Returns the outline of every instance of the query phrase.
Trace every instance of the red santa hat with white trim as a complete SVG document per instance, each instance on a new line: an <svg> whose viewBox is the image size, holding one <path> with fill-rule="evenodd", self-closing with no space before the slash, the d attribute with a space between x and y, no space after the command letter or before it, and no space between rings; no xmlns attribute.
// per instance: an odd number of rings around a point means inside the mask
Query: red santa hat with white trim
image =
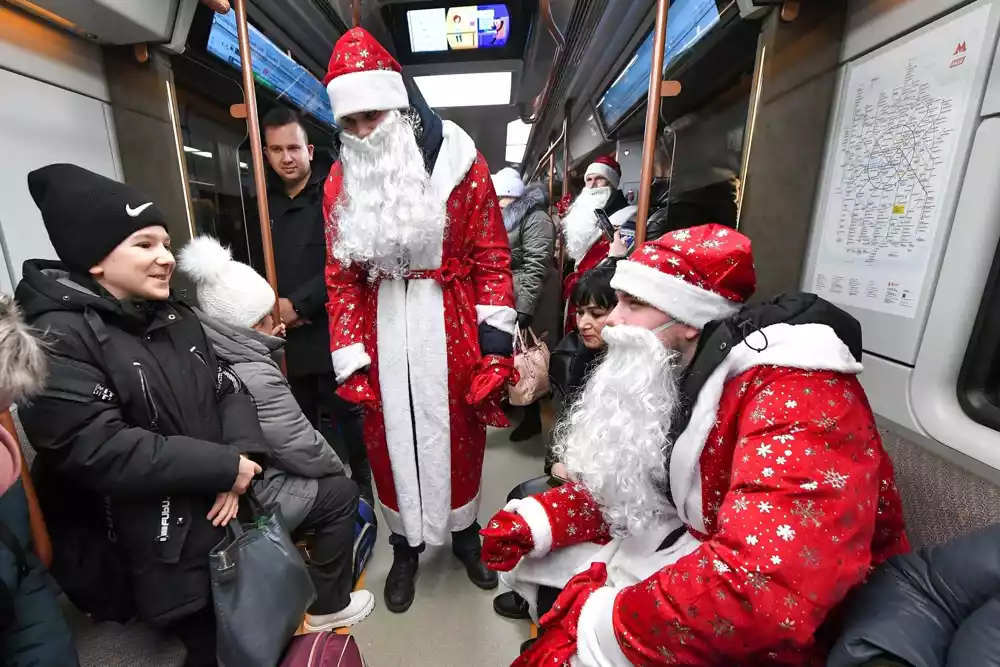
<svg viewBox="0 0 1000 667"><path fill-rule="evenodd" d="M593 163L589 165L585 173L585 177L595 175L605 178L610 184L613 189L617 189L620 183L621 177L621 168L619 163L611 157L603 156L596 159Z"/></svg>
<svg viewBox="0 0 1000 667"><path fill-rule="evenodd" d="M628 259L618 263L611 284L613 288L644 302L682 322L702 330L708 322L734 315L756 291L756 278L750 240L739 232L718 224L707 224L669 233L657 240L642 244Z"/></svg>
<svg viewBox="0 0 1000 667"><path fill-rule="evenodd" d="M335 44L324 80L329 96L334 116L337 121L344 116L360 112L404 109L410 105L409 99L401 73L401 66L372 35L362 28L353 28L345 33Z"/></svg>

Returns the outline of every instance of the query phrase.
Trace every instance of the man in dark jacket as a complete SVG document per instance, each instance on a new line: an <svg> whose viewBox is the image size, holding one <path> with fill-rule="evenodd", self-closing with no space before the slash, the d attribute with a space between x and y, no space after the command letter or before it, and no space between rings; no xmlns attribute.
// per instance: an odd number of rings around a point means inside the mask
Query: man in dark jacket
<svg viewBox="0 0 1000 667"><path fill-rule="evenodd" d="M131 187L69 164L47 166L29 174L28 184L60 261L28 260L15 294L29 324L48 333L51 376L42 395L19 411L27 434L38 454L35 470L39 496L54 540L53 574L73 601L100 616L129 617L128 602L141 619L172 630L188 648L188 665L215 665L215 628L207 555L224 537L223 525L235 517L241 496L262 467L250 459L267 451L252 400L222 371L195 314L171 293L169 282L174 267L163 215L152 201Z"/></svg>
<svg viewBox="0 0 1000 667"><path fill-rule="evenodd" d="M282 321L287 327L286 372L293 392L302 410L315 429L319 427L321 409L329 410L340 425L348 451L348 460L353 478L367 499L372 500L371 474L364 443L359 410L334 394L337 387L331 359L324 276L326 256L325 222L322 215L322 187L331 166L310 144L305 128L291 110L278 106L264 117L261 123L266 145L266 155L275 175L269 182L268 201Z"/></svg>

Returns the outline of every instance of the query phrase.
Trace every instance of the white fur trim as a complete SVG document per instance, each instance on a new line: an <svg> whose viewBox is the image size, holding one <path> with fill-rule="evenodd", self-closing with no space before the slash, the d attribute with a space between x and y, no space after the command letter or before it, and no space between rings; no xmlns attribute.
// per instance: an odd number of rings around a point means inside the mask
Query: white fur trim
<svg viewBox="0 0 1000 667"><path fill-rule="evenodd" d="M452 192L465 178L476 159L478 154L474 141L463 129L451 121L443 120L443 141L431 175L431 183L442 202L447 202Z"/></svg>
<svg viewBox="0 0 1000 667"><path fill-rule="evenodd" d="M409 100L401 74L392 70L364 70L341 75L331 80L327 86L327 91L329 96L334 117L338 122L343 116L366 111L384 111L408 108Z"/></svg>
<svg viewBox="0 0 1000 667"><path fill-rule="evenodd" d="M619 589L605 586L593 592L585 603L581 611L577 629L577 653L573 664L582 667L630 667L632 664L621 649L614 630L613 617L614 605Z"/></svg>
<svg viewBox="0 0 1000 667"><path fill-rule="evenodd" d="M397 503L402 529L398 534L404 535L411 546L419 546L423 541L421 497L410 405L409 373L407 363L406 284L398 280L382 280L379 287L377 311L377 336L379 387L383 410L382 414Z"/></svg>
<svg viewBox="0 0 1000 667"><path fill-rule="evenodd" d="M449 532L454 532L466 529L472 525L478 518L478 512L481 500L481 488L476 496L465 505L451 510L448 528Z"/></svg>
<svg viewBox="0 0 1000 667"><path fill-rule="evenodd" d="M539 558L548 554L552 550L553 536L549 518L544 508L536 499L530 498L511 500L505 507L505 511L514 512L523 518L531 532L534 548L528 556L534 558Z"/></svg>
<svg viewBox="0 0 1000 667"><path fill-rule="evenodd" d="M399 535L405 535L405 528L400 513L390 508L379 502L386 528L392 533Z"/></svg>
<svg viewBox="0 0 1000 667"><path fill-rule="evenodd" d="M728 317L738 312L741 305L711 291L699 287L679 278L635 261L626 260L618 263L611 284L611 288L624 292L689 325L701 329L710 321Z"/></svg>
<svg viewBox="0 0 1000 667"><path fill-rule="evenodd" d="M507 306L476 305L477 320L477 324L486 324L506 333L513 334L516 326L517 318L517 311Z"/></svg>
<svg viewBox="0 0 1000 667"><path fill-rule="evenodd" d="M771 366L819 371L831 371L853 375L860 374L864 368L853 356L831 327L815 323L796 325L782 323L769 326L751 334L748 338L732 349L720 365L714 370L697 396L688 425L676 440L670 459L670 486L675 505L682 521L700 532L705 533L701 484L700 457L707 438L717 420L719 405L724 388L728 381L754 367Z"/></svg>
<svg viewBox="0 0 1000 667"><path fill-rule="evenodd" d="M443 290L435 280L410 280L407 289L405 315L407 331L407 351L410 387L417 444L416 448L422 512L422 540L427 544L435 546L443 544L449 536L452 501L452 448L450 428L447 339L445 330Z"/></svg>
<svg viewBox="0 0 1000 667"><path fill-rule="evenodd" d="M331 357L336 376L336 380L339 384L344 382L357 371L370 366L371 362L370 356L366 353L363 343L355 343L331 352Z"/></svg>
<svg viewBox="0 0 1000 667"><path fill-rule="evenodd" d="M617 229L633 215L637 212L637 206L631 205L617 211L609 216L609 220L613 226Z"/></svg>
<svg viewBox="0 0 1000 667"><path fill-rule="evenodd" d="M613 189L617 189L620 183L620 176L617 172L607 165L599 163L593 163L586 168L585 177L592 175L601 176L607 180Z"/></svg>

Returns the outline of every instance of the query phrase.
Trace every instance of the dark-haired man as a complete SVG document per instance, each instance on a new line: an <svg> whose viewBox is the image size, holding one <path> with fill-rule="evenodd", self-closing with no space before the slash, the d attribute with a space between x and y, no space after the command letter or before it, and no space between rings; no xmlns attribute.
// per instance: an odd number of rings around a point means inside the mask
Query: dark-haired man
<svg viewBox="0 0 1000 667"><path fill-rule="evenodd" d="M291 388L304 413L314 427L318 427L321 407L330 410L340 425L348 450L348 457L353 479L359 484L363 497L372 500L371 475L361 429L361 418L356 408L335 395L336 386L331 359L324 276L326 245L322 207L322 186L331 165L310 143L305 127L293 111L279 106L270 111L261 122L265 143L265 154L276 177L269 180L268 197L282 321L287 325L286 370Z"/></svg>

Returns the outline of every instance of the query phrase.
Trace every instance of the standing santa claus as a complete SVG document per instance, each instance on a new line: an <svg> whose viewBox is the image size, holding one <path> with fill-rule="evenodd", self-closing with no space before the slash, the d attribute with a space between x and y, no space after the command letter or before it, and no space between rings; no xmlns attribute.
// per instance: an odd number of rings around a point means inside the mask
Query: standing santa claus
<svg viewBox="0 0 1000 667"><path fill-rule="evenodd" d="M564 300L568 302L577 282L583 274L594 268L608 256L610 248L610 240L605 237L599 226L596 211L601 210L606 214L614 225L619 226L636 208L630 205L619 188L621 177L621 168L617 161L607 156L597 159L589 165L585 174L585 187L562 217L562 233L567 254L575 262L574 271L564 280L563 291ZM566 333L572 331L575 324L575 315L567 312L566 321Z"/></svg>
<svg viewBox="0 0 1000 667"><path fill-rule="evenodd" d="M528 602L536 619L553 588L562 590L541 621L543 634L514 664L520 666L623 667L627 665L752 666L821 664L827 639L823 623L852 587L862 582L871 567L908 548L892 467L859 380L861 346L860 325L847 314L812 294L787 295L760 306L745 306L756 282L748 238L715 224L674 232L639 248L629 260L619 262L612 283L620 297L603 333L609 349L556 437L556 451L576 482L507 505L485 528L484 559Z"/></svg>
<svg viewBox="0 0 1000 667"><path fill-rule="evenodd" d="M418 556L425 544L442 545L451 532L453 549L474 584L488 590L498 585L496 575L481 564L477 517L487 424L506 426L499 404L502 390L513 377L512 337L516 321L507 237L486 162L463 130L430 111L417 90L406 86L398 63L364 29L354 28L337 41L325 79L335 118L342 128L342 149L324 187L324 214L328 224L328 260L326 268L332 359L341 397L365 407L365 438L383 516L390 530L395 557L385 585L385 601L390 611L404 612L413 602Z"/></svg>

